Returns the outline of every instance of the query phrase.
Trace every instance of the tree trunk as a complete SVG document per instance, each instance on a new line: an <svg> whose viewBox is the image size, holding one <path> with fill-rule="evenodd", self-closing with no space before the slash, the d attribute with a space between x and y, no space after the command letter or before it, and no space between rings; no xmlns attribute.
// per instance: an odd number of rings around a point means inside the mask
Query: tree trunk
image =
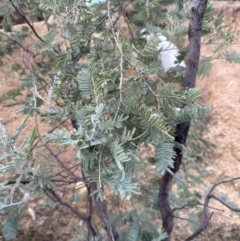
<svg viewBox="0 0 240 241"><path fill-rule="evenodd" d="M194 0L191 9L191 14L188 34L189 38L188 58L185 75L182 86L185 88L195 88L196 79L199 63L201 40L201 36L203 20L203 17L207 6L208 0ZM171 188L172 176L170 173L166 172L161 179L159 191L159 208L161 213L162 219L162 228L169 236L163 240L166 241L171 241L171 235L174 225L174 219L172 210L170 206L169 199L169 192ZM184 145L186 141L190 124L190 122L185 122L177 125L175 135L175 141L179 143ZM175 174L179 170L182 160L182 154L181 149L175 148L176 156L174 162L174 167L171 171Z"/></svg>

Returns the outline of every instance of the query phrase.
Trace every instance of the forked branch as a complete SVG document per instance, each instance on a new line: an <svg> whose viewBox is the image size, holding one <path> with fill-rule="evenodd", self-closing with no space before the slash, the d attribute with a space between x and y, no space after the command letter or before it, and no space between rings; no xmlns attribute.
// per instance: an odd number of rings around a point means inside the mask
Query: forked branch
<svg viewBox="0 0 240 241"><path fill-rule="evenodd" d="M223 181L220 182L214 185L213 186L205 198L203 214L204 214L204 219L203 223L200 227L200 228L195 231L192 235L188 237L185 241L189 241L193 240L206 229L208 225L210 220L212 217L213 213L209 214L208 210L209 206L210 199L214 199L218 201L229 209L235 212L240 212L240 208L237 208L230 205L226 202L218 197L216 195L212 194L214 190L218 185L226 183L235 181L236 180L240 180L240 177L236 177L238 178L233 178L229 180Z"/></svg>

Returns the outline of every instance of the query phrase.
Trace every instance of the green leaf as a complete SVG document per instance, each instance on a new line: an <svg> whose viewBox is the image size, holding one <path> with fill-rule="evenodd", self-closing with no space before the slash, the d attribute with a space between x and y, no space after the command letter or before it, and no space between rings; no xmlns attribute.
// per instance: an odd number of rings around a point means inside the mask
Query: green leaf
<svg viewBox="0 0 240 241"><path fill-rule="evenodd" d="M170 169L174 167L174 159L176 154L174 150L174 143L163 141L156 147L155 155L156 163L156 169L159 173L163 175L166 171L173 175L173 173Z"/></svg>
<svg viewBox="0 0 240 241"><path fill-rule="evenodd" d="M161 232L158 237L155 238L150 241L161 241L168 237L168 234L165 232Z"/></svg>
<svg viewBox="0 0 240 241"><path fill-rule="evenodd" d="M142 56L147 57L151 57L155 55L156 55L157 51L158 52L157 48L158 40L155 36L151 36L144 47L141 53Z"/></svg>
<svg viewBox="0 0 240 241"><path fill-rule="evenodd" d="M38 52L46 52L51 51L49 52L54 52L53 45L56 44L57 44L57 39L55 37L55 32L51 30L52 31L50 31L43 37L43 41L41 40L40 39L35 42L35 47Z"/></svg>
<svg viewBox="0 0 240 241"><path fill-rule="evenodd" d="M131 221L130 228L128 232L127 239L127 241L136 241L138 240L139 232L140 234L140 229L139 218L136 212L134 211L133 210L130 214Z"/></svg>
<svg viewBox="0 0 240 241"><path fill-rule="evenodd" d="M232 63L240 64L240 54L235 51L227 51L224 53L224 57L225 57L227 62Z"/></svg>
<svg viewBox="0 0 240 241"><path fill-rule="evenodd" d="M120 170L123 170L124 168L122 163L125 162L127 162L131 160L128 155L127 155L122 147L117 141L113 141L113 142L109 144L109 146L113 154L113 159L114 157L115 162Z"/></svg>
<svg viewBox="0 0 240 241"><path fill-rule="evenodd" d="M34 146L33 147L34 142L38 137L38 135L35 127L32 132L32 133L29 143L27 155L29 157L33 150Z"/></svg>
<svg viewBox="0 0 240 241"><path fill-rule="evenodd" d="M208 106L204 106L198 105L200 106L192 105L188 105L181 109L176 109L173 116L171 117L177 124L180 123L197 119L207 118L210 114L211 108Z"/></svg>
<svg viewBox="0 0 240 241"><path fill-rule="evenodd" d="M85 69L80 70L77 76L78 86L78 87L81 92L81 96L88 96L93 94L93 87L92 78L93 78L90 73L89 70L84 68Z"/></svg>
<svg viewBox="0 0 240 241"><path fill-rule="evenodd" d="M2 233L6 241L15 240L17 236L18 226L19 228L20 215L19 211L15 208L13 208L10 213L7 219L6 220L3 224L2 229Z"/></svg>
<svg viewBox="0 0 240 241"><path fill-rule="evenodd" d="M38 177L38 185L42 190L44 187L44 182L42 177Z"/></svg>
<svg viewBox="0 0 240 241"><path fill-rule="evenodd" d="M204 57L200 62L198 71L198 75L203 78L207 77L209 76L212 64L211 63L211 58L209 57Z"/></svg>

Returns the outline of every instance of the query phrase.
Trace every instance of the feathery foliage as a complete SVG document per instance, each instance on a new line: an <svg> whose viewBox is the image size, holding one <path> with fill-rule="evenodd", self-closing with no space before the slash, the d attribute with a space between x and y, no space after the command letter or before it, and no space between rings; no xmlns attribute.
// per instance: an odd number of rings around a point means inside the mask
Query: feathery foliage
<svg viewBox="0 0 240 241"><path fill-rule="evenodd" d="M20 105L22 113L40 118L46 118L56 124L51 132L44 134L34 128L30 137L20 143L20 137L27 123L27 119L17 128L12 136L6 133L4 126L0 124L0 173L16 176L14 184L1 180L0 187L1 191L6 189L6 185L10 186L10 192L0 203L0 208L8 211L9 207L16 206L20 207L41 190L56 202L69 208L68 200L61 200L60 185L65 187L74 183L82 182L87 194L86 219L70 206L71 211L87 223L80 235L81 239L77 239L78 234L71 240L110 240L116 228L119 236L116 240L141 241L163 241L168 235L156 226L156 219L162 219L158 213L156 193L159 188L158 178L167 172L173 175L174 160L176 147L183 152L186 163L185 169L174 175L174 181L178 188L177 193L170 193L170 200L172 205L196 204L197 200L188 186L187 180L193 185L199 177L191 175L191 170L196 167L196 159L207 157L207 152L201 152L199 146L206 150L213 145L202 138L197 131L202 129L195 124L210 115L210 108L201 104L199 100L201 95L200 90L181 88L181 83L184 70L179 65L167 74L157 57L161 50L156 49L157 39L152 37L146 42L139 34L142 28L154 34L161 33L181 49L178 61L182 61L186 54L186 48L181 48L181 40L188 34L184 22L188 17L186 1L170 1L175 3L175 8L166 14L162 13L159 18L159 11L167 1L154 0L147 3L143 0L133 1L136 12L128 22L128 28L135 27L131 29L131 35L124 39L118 28L118 20L123 18L122 13L123 3L114 0L109 2L91 2L63 0L28 0L26 1L4 1L0 14L4 19L2 24L5 30L12 28L15 6L24 18L26 12L29 8L31 16L38 16L44 19L46 32L40 36L34 29L34 25L30 22L20 31L7 36L4 32L0 33L0 64L6 54L14 54L14 48L23 48L31 65L27 70L23 62L19 63L22 68L14 68L21 76L22 84L0 97L1 102L17 97L25 89L31 92L24 101L13 101L7 106ZM225 50L233 41L234 35L223 22L223 15L212 19L213 8L210 4L204 17L203 42L210 43L220 40L215 49L214 55L220 58L224 56L229 63L239 63L239 54ZM1 230L6 240L15 239L21 216L14 216L11 211ZM174 141L176 124L192 121L192 128L189 135L188 146L184 147ZM154 170L152 170L150 161L138 156L137 152L143 144L154 147ZM199 75L204 78L210 74L212 56L203 57L199 69ZM60 146L60 150L66 147L74 147L74 151L69 153L68 159L63 161L54 149ZM117 199L119 204L124 199L129 202L131 211L125 210L121 215L117 213L121 205L111 203L111 199ZM30 47L21 41L31 32L36 40ZM95 224L93 210L94 204L97 208L101 224ZM18 187L28 194L22 198L16 195ZM36 154L38 142L47 154ZM68 127L61 124L68 121ZM80 171L75 171L76 166L80 167Z"/></svg>

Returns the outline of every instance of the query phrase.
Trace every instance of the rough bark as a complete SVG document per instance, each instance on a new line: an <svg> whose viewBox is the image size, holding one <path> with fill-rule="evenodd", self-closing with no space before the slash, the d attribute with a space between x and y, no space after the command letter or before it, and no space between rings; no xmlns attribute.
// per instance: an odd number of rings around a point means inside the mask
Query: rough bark
<svg viewBox="0 0 240 241"><path fill-rule="evenodd" d="M196 79L199 63L201 41L201 37L203 18L205 11L207 6L208 0L194 0L192 4L190 21L188 34L189 40L188 54L188 58L185 75L182 86L185 88L195 88ZM159 194L159 208L161 213L162 219L162 229L167 232L168 236L164 241L171 241L171 235L174 225L174 219L172 210L170 206L169 199L169 192L171 188L171 184L173 176L170 173L166 172L163 176L160 183ZM177 125L175 135L175 141L179 143L184 145L186 141L189 129L190 122L185 122ZM182 154L181 149L175 148L176 156L174 162L174 167L171 171L175 174L179 169L181 165L182 159Z"/></svg>

